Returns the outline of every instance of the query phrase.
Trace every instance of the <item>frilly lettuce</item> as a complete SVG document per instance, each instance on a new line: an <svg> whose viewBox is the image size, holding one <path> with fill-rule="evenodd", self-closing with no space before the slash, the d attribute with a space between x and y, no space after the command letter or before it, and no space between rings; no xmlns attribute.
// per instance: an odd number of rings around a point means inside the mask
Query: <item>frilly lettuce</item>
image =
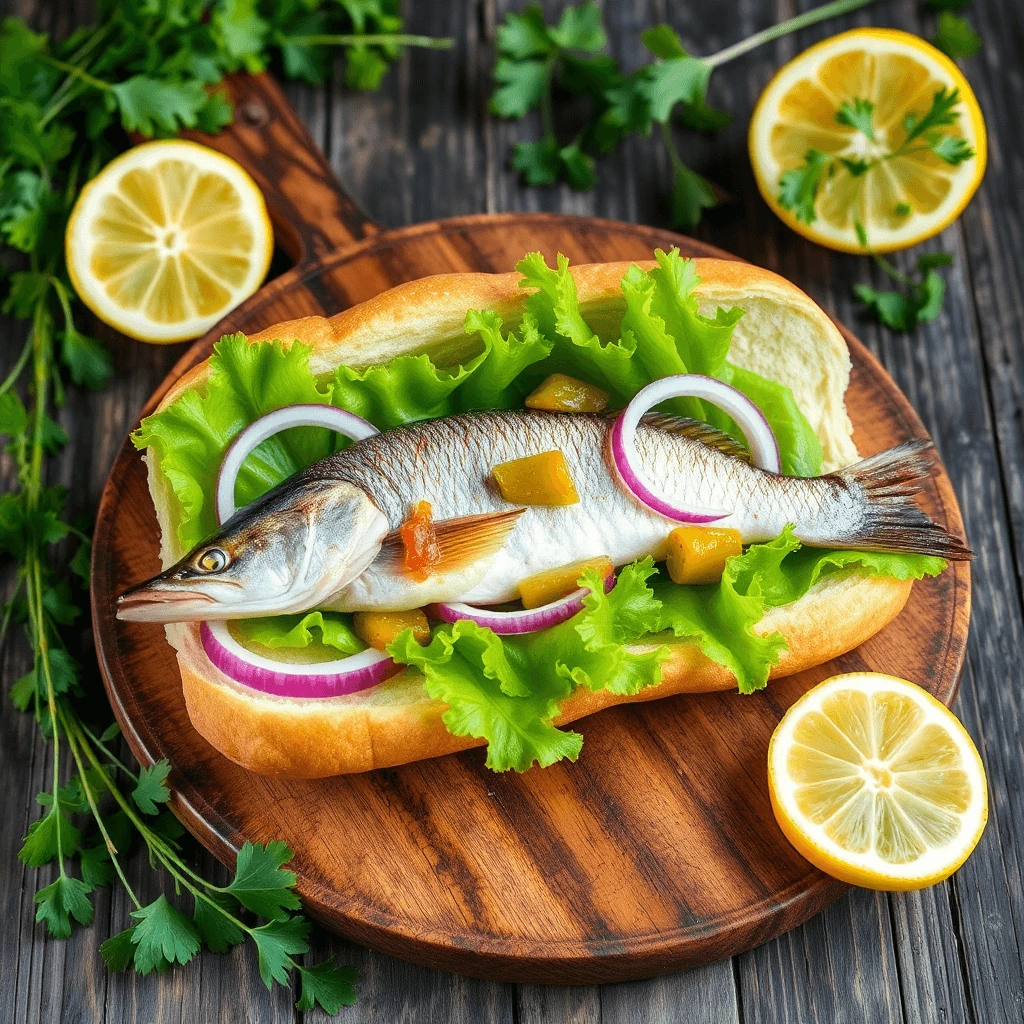
<svg viewBox="0 0 1024 1024"><path fill-rule="evenodd" d="M598 334L587 321L564 256L550 269L536 252L518 264L528 294L524 316L508 331L494 311L469 311L465 324L466 342L477 339L477 354L460 364L438 367L427 354L404 355L378 366L313 375L308 346L284 340L249 345L242 335L225 336L213 349L208 383L181 394L167 409L145 419L133 439L138 448L148 447L173 495L172 517L180 545L187 550L216 528L213 500L217 471L230 442L248 423L279 407L300 403L330 403L365 417L383 429L466 410L519 407L532 385L551 372L565 372L608 389L615 404L625 404L645 383L668 374L698 372L717 377L747 394L765 412L778 440L785 473L815 476L821 467L821 447L788 388L728 362L726 356L741 309L719 310L712 319L697 310L695 265L675 251L656 253L657 266L647 272L632 266L621 281L626 310L616 328ZM582 578L592 592L577 617L542 633L502 639L470 622L439 626L425 648L403 634L391 648L394 658L422 669L428 693L449 705L443 719L453 733L487 738L490 767L521 770L579 754L581 738L552 725L560 703L579 685L628 695L656 682L669 649L661 645L639 655L627 649L629 643L660 633L694 640L708 656L733 670L743 693L763 686L785 643L780 636L758 637L752 630L767 608L795 601L823 574L851 565L863 572L911 579L941 571L942 561L918 556L801 549L790 531L731 560L719 585L679 588L657 572L649 560L621 569L617 584L607 596L595 575ZM299 427L266 441L245 461L235 496L242 505L346 443L328 431ZM302 616L281 616L237 624L243 639L273 649L301 649L320 658L360 649L346 616L315 611ZM699 416L739 437L735 425L714 406L690 400L676 403L676 410Z"/></svg>

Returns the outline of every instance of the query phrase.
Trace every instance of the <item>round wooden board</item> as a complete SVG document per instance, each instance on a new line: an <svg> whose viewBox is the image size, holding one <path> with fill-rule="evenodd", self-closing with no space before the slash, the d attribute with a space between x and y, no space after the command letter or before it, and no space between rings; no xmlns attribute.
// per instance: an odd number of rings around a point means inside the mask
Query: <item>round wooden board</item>
<svg viewBox="0 0 1024 1024"><path fill-rule="evenodd" d="M358 943L433 967L517 982L587 983L640 978L720 958L758 944L808 919L846 890L797 856L776 826L768 800L765 765L769 737L785 709L812 684L839 671L879 670L914 679L947 703L954 697L966 643L970 597L969 567L956 563L937 579L916 584L907 607L895 622L858 649L815 670L773 683L762 693L683 696L602 711L578 724L586 739L579 761L519 775L489 773L480 749L357 776L311 781L276 781L247 772L218 754L190 727L175 659L160 626L117 622L112 611L118 593L159 570L157 525L140 456L126 441L103 492L95 539L93 605L97 650L110 699L133 752L144 765L166 756L172 764L173 808L194 835L228 864L244 841L284 840L294 849L299 890L311 915ZM151 411L168 385L208 353L216 335L238 329L250 333L300 315L333 313L403 281L445 271L509 271L525 251L563 252L575 263L651 258L654 248L678 245L685 255L726 255L693 240L634 224L538 215L463 218L370 235L334 254L312 258L273 282L189 350L142 413ZM908 402L871 354L844 328L854 362L848 405L860 451L867 455L926 432ZM961 516L948 479L941 468L923 497L932 518L962 535Z"/></svg>

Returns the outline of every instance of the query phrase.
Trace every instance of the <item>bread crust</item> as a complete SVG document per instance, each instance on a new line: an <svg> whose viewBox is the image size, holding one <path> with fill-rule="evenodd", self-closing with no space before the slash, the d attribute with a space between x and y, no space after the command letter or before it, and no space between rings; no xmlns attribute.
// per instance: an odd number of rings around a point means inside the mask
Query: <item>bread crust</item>
<svg viewBox="0 0 1024 1024"><path fill-rule="evenodd" d="M204 654L197 623L166 626L169 641L176 649L187 709L195 729L231 760L262 774L280 777L316 778L386 767L482 745L483 741L449 734L441 718L447 706L426 696L419 674L411 668L369 690L343 697L305 700L269 696L241 685L220 672ZM272 339L297 340L311 347L311 369L323 373L344 362L359 368L410 352L438 350L460 336L467 309L493 309L511 324L521 315L523 296L518 273L440 275L403 284L333 317L308 317L282 323L250 337L250 343ZM850 568L822 578L804 597L782 608L770 609L755 629L756 633L780 632L788 644L770 675L771 679L802 671L849 651L879 631L901 611L910 594L912 582L864 576ZM823 356L823 375L841 407L817 432L835 465L843 465L857 458L841 399L849 379L849 356L839 331L814 301L784 278L748 264L710 259L696 259L701 302L742 305L746 296L778 307L802 327ZM650 700L677 694L728 690L737 686L733 672L703 656L696 644L666 638L671 650L659 684L630 697L579 687L563 705L557 724L568 723L612 705ZM630 263L608 263L571 268L583 309L621 304L620 282ZM182 555L171 527L171 493L149 459L149 483L161 528L161 554L165 567ZM161 410L185 391L204 384L210 371L206 360L181 377L162 399ZM637 264L644 269L657 265L652 261Z"/></svg>

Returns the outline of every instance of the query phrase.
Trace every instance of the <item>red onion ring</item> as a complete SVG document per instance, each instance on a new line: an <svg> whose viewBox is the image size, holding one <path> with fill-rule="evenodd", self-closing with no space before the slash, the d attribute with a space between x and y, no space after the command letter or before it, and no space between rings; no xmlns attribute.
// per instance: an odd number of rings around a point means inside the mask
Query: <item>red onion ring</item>
<svg viewBox="0 0 1024 1024"><path fill-rule="evenodd" d="M377 428L364 419L346 411L325 404L299 404L278 409L256 420L239 433L226 452L219 469L216 488L216 509L219 523L225 523L236 511L234 494L237 477L246 458L260 444L281 431L294 427L324 427L356 441L363 440L380 432Z"/></svg>
<svg viewBox="0 0 1024 1024"><path fill-rule="evenodd" d="M754 466L778 475L781 467L778 446L770 425L758 407L739 390L714 378L695 374L680 374L658 380L641 389L617 419L611 433L612 459L624 484L638 499L656 512L676 521L701 524L713 522L732 514L727 510L696 509L676 505L651 490L643 480L635 440L636 431L643 416L655 406L671 398L691 397L708 401L725 411L740 427L750 449Z"/></svg>
<svg viewBox="0 0 1024 1024"><path fill-rule="evenodd" d="M400 671L401 667L385 654L371 648L347 657L313 666L278 662L257 655L243 647L230 633L223 621L207 621L200 624L200 634L203 647L210 661L221 671L237 682L262 692L284 697L303 698L321 698L349 694L373 686Z"/></svg>
<svg viewBox="0 0 1024 1024"><path fill-rule="evenodd" d="M437 616L443 621L451 623L467 619L492 630L496 635L514 635L535 632L560 624L579 612L584 606L583 601L591 592L590 588L582 587L565 597L537 608L511 611L496 611L460 603L442 603L435 606ZM605 592L611 591L616 579L614 572L609 572L605 579Z"/></svg>
<svg viewBox="0 0 1024 1024"><path fill-rule="evenodd" d="M385 654L371 648L350 656L313 666L277 662L249 651L233 638L224 622L206 621L200 625L200 635L206 655L218 669L239 683L260 691L287 697L318 698L342 695L368 688L397 673L402 668ZM218 472L216 491L217 520L221 525L236 512L234 491L240 469L246 458L259 444L283 430L301 426L325 427L358 442L380 432L367 421L344 410L322 404L300 404L279 409L259 418L243 430L229 446Z"/></svg>

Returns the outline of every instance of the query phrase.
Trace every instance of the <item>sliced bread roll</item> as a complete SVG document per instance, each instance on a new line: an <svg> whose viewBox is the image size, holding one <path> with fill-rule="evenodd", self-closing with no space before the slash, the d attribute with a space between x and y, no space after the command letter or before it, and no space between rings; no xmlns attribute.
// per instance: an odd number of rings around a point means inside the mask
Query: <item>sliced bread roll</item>
<svg viewBox="0 0 1024 1024"><path fill-rule="evenodd" d="M263 774L291 777L323 777L404 763L480 745L483 741L450 735L440 718L447 706L426 696L419 673L411 668L370 689L344 697L305 699L275 697L238 684L213 666L202 648L197 623L164 627L177 654L189 716L198 731L230 759ZM821 442L826 473L858 460L844 401L850 373L850 355L836 326L810 298L783 278L757 267L735 262L697 259L698 299L702 313L736 305L746 311L734 332L729 358L735 363L788 386ZM298 340L312 347L312 371L329 372L341 363L361 368L407 353L428 352L438 365L449 365L470 353L475 342L464 335L463 322L468 309L494 309L512 327L522 315L524 298L518 273L441 275L401 285L331 318L309 317L283 323L249 338L250 342L273 339ZM818 665L857 646L891 621L906 604L912 582L865 576L852 569L827 575L796 603L769 610L755 629L759 634L781 632L789 646L771 672L772 679ZM677 693L732 689L737 683L730 671L703 655L695 644L668 640L672 650L660 683L629 697L580 688L563 704L557 724L567 723L613 704L654 699ZM572 268L583 313L596 331L617 325L625 306L619 283L630 264L614 263ZM149 484L161 529L161 555L165 569L183 556L174 527L170 490L153 459L149 459ZM210 369L204 361L182 377L163 399L162 409L189 388L203 387Z"/></svg>

